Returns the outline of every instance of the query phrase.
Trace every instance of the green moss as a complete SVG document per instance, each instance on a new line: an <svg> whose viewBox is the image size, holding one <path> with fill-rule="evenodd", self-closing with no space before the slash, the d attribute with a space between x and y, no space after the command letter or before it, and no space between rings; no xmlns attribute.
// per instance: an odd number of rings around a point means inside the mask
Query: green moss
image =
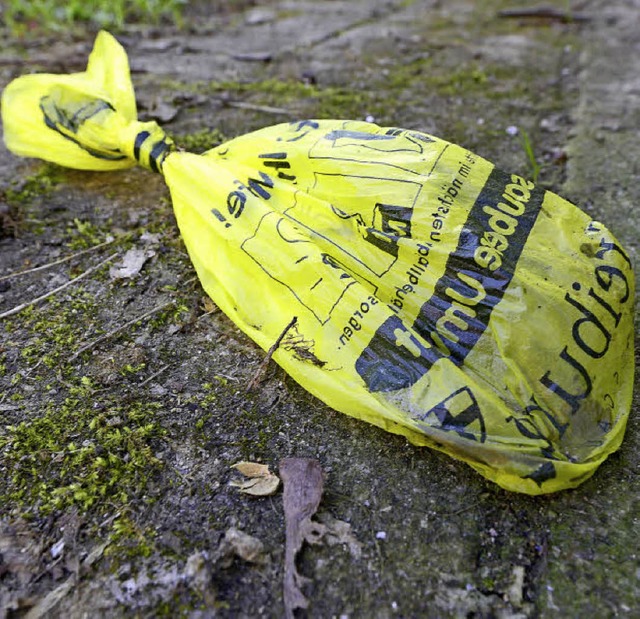
<svg viewBox="0 0 640 619"><path fill-rule="evenodd" d="M520 141L529 165L528 173L533 182L538 182L538 177L542 168L541 167L534 152L533 146L531 140L527 131L522 128L520 130Z"/></svg>
<svg viewBox="0 0 640 619"><path fill-rule="evenodd" d="M176 143L181 147L190 152L197 153L201 153L211 149L219 145L228 139L219 129L204 129L203 130L188 134L177 135L175 138Z"/></svg>
<svg viewBox="0 0 640 619"><path fill-rule="evenodd" d="M110 545L105 551L105 555L119 558L118 563L139 557L148 557L152 555L155 550L154 542L155 532L151 527L144 528L139 526L131 515L125 511L122 515L115 519L112 525L110 537Z"/></svg>
<svg viewBox="0 0 640 619"><path fill-rule="evenodd" d="M169 324L181 324L187 320L190 312L190 308L187 304L176 301L176 303L157 313L149 320L149 327L153 330L160 329Z"/></svg>
<svg viewBox="0 0 640 619"><path fill-rule="evenodd" d="M215 81L200 85L199 90L212 94L232 93L236 94L259 93L273 97L272 102L287 103L301 98L315 96L319 89L316 86L299 81L268 78L268 79L252 82L219 81Z"/></svg>
<svg viewBox="0 0 640 619"><path fill-rule="evenodd" d="M16 187L10 187L5 192L5 198L10 205L18 205L22 206L32 201L37 197L49 194L60 181L63 173L63 168L50 163L42 163L36 173L27 177Z"/></svg>
<svg viewBox="0 0 640 619"><path fill-rule="evenodd" d="M362 76L364 88L357 83L346 86L309 84L298 80L282 80L269 78L252 82L217 81L207 83L189 84L166 82L165 88L183 92L187 90L227 100L281 108L291 111L291 117L362 119L370 115L378 122L400 126L404 116L411 116L416 122L416 109L431 109L430 115L436 120L447 110L451 111L442 121L444 126L459 119L468 131L469 116L476 108L478 116L486 116L494 101L514 101L529 97L540 88L537 79L544 79L547 74L544 67L529 73L523 80L519 67L489 62L482 59L466 60L452 67L450 63L442 63L438 53L429 48L429 43L425 42L423 49L416 49L411 58L397 62L373 77ZM208 130L202 133L206 144L200 144L200 136L194 134L195 147L207 147ZM372 65L376 59L364 58L365 62ZM451 110L452 103L458 108L464 104L464 109ZM187 135L186 148L193 151L189 144ZM547 96L545 106L552 104Z"/></svg>
<svg viewBox="0 0 640 619"><path fill-rule="evenodd" d="M126 23L156 23L169 19L174 23L182 24L182 12L187 0L47 0L29 3L22 0L7 0L4 18L16 36L22 34L36 27L52 31L68 30L75 23L89 24L96 27L120 28Z"/></svg>
<svg viewBox="0 0 640 619"><path fill-rule="evenodd" d="M127 376L134 375L138 373L146 367L146 363L142 362L137 364L126 364L121 368L120 372L123 376Z"/></svg>
<svg viewBox="0 0 640 619"><path fill-rule="evenodd" d="M81 345L90 321L94 321L99 308L97 299L82 288L78 287L69 291L67 296L52 297L47 304L40 307L30 306L15 318L31 337L25 342L21 343L21 358L31 366L41 362L49 368L59 367Z"/></svg>
<svg viewBox="0 0 640 619"><path fill-rule="evenodd" d="M9 230L13 229L13 234L21 234L28 231L37 234L42 234L46 229L44 223L38 219L33 211L32 205L40 198L50 195L62 178L63 169L50 163L42 163L38 168L37 172L13 184L0 192L0 197L7 205L9 209ZM2 232L2 222L0 222L0 236Z"/></svg>
<svg viewBox="0 0 640 619"><path fill-rule="evenodd" d="M494 591L496 586L495 581L491 578L487 577L489 578L484 578L482 581L482 589L485 591Z"/></svg>
<svg viewBox="0 0 640 619"><path fill-rule="evenodd" d="M439 65L436 57L426 54L406 63L395 65L389 75L384 78L384 84L380 82L381 89L386 85L392 92L409 91L417 98L416 102L426 96L451 97L458 96L468 98L476 96L492 99L514 98L522 95L528 84L520 78L517 67L487 64L480 61L470 61L454 68Z"/></svg>
<svg viewBox="0 0 640 619"><path fill-rule="evenodd" d="M51 401L46 404L42 416L6 428L6 433L0 439L0 449L7 474L0 484L0 501L7 508L15 507L43 515L74 505L85 510L107 501L111 507L125 506L132 495L140 495L144 490L150 477L158 470L161 464L153 454L152 444L162 436L163 432L155 417L159 405L142 402L103 402L97 411L92 405L94 389L89 378L83 377L79 385L70 389L69 394L61 403Z"/></svg>
<svg viewBox="0 0 640 619"><path fill-rule="evenodd" d="M92 221L85 221L75 218L72 223L68 226L67 231L70 236L67 246L71 249L76 250L81 250L103 243L111 227L111 222L107 222L104 230L99 229Z"/></svg>
<svg viewBox="0 0 640 619"><path fill-rule="evenodd" d="M200 438L208 439L209 437L205 427L207 423L214 415L211 411L215 406L218 400L218 395L215 390L215 384L207 382L202 385L202 389L201 393L195 395L191 402L197 405L198 409L204 411L195 424L195 430ZM215 376L216 379L220 377Z"/></svg>
<svg viewBox="0 0 640 619"><path fill-rule="evenodd" d="M371 92L360 89L332 86L320 86L294 80L268 79L251 82L218 81L206 83L188 84L172 81L165 81L163 87L181 92L189 91L225 99L249 102L253 104L283 108L291 108L292 116L301 117L334 118L358 118L375 112L380 93ZM179 135L176 139L177 143L184 146L188 150L196 150L200 146L208 147L211 141L227 137L205 129L202 136L193 133L195 148L189 144L190 136L186 135L186 142Z"/></svg>
<svg viewBox="0 0 640 619"><path fill-rule="evenodd" d="M317 112L315 115L322 118L363 118L370 114L376 117L382 113L383 105L379 97L372 93L356 90L340 88L327 88L319 91L318 96Z"/></svg>

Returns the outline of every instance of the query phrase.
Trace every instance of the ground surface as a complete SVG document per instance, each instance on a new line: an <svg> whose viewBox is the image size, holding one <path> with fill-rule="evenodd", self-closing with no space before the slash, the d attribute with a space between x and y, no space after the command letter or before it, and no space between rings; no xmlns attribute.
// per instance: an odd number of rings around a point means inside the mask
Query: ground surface
<svg viewBox="0 0 640 619"><path fill-rule="evenodd" d="M0 496L0 616L282 617L284 526L281 496L250 500L228 485L237 460L260 460L273 466L288 455L318 457L327 475L319 517L351 524L343 543L305 548L299 570L309 578L310 617L582 617L637 616L640 597L640 438L637 394L624 446L580 489L538 499L509 493L482 479L466 465L334 412L309 395L271 363L257 390L246 391L265 354L206 301L179 238L162 178L140 169L108 174L77 172L16 158L0 148L0 313L36 298L117 253L116 264L130 247L148 252L148 261L133 279L112 279L106 265L49 299L1 321L0 328ZM499 10L524 3L420 0L318 0L311 2L214 3L215 12L199 4L188 9L186 32L169 26L126 28L119 36L130 56L142 117L159 119L178 142L197 153L235 135L291 118L373 118L380 124L424 130L461 144L504 168L530 176L540 164L539 181L606 222L635 258L640 244L639 111L640 3L636 0L556 2L558 10L575 9L574 19L498 17ZM0 86L26 71L68 72L82 69L94 35L79 30L70 40L52 36L17 40L2 31ZM234 526L265 544L261 562L221 559L221 539ZM5 280L2 275L48 263L91 247L95 249L48 269ZM532 141L534 161L509 127L524 129Z"/></svg>

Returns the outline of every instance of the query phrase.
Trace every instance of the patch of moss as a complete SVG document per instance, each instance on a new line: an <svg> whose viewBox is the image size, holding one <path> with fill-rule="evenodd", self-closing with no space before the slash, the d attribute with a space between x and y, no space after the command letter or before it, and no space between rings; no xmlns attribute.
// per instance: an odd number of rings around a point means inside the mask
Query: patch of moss
<svg viewBox="0 0 640 619"><path fill-rule="evenodd" d="M27 3L20 0L8 0L5 7L5 20L14 35L23 35L37 28L47 31L58 32L67 31L76 24L104 28L121 28L127 23L159 23L164 20L181 25L183 21L183 10L186 0L67 0L50 0Z"/></svg>
<svg viewBox="0 0 640 619"><path fill-rule="evenodd" d="M59 367L81 344L87 327L86 321L93 321L99 309L97 299L82 288L70 289L68 296L52 297L44 307L32 306L24 310L16 319L32 337L21 345L21 357L30 365L42 363L49 368Z"/></svg>
<svg viewBox="0 0 640 619"><path fill-rule="evenodd" d="M374 93L358 90L333 87L319 90L317 100L317 111L314 115L321 118L351 118L355 119L364 118L369 115L376 117L380 116L383 112L385 106L381 99Z"/></svg>
<svg viewBox="0 0 640 619"><path fill-rule="evenodd" d="M107 501L111 508L126 505L130 497L142 494L151 476L159 470L161 463L153 454L152 446L164 433L155 417L159 405L145 402L102 401L98 407L93 406L94 387L88 377L83 377L79 385L70 388L68 396L60 403L47 402L42 416L5 428L6 433L0 437L0 451L6 472L0 484L0 502L7 508L23 509L27 512L43 515L72 506L86 510Z"/></svg>
<svg viewBox="0 0 640 619"><path fill-rule="evenodd" d="M232 93L236 94L257 93L261 93L273 97L273 103L280 102L280 104L306 97L314 96L319 89L317 86L300 81L290 80L284 80L272 78L253 82L216 81L201 85L201 89L211 94Z"/></svg>
<svg viewBox="0 0 640 619"><path fill-rule="evenodd" d="M27 177L21 181L19 185L6 189L5 194L6 201L10 204L19 205L23 205L30 202L35 198L50 193L61 180L63 172L63 168L54 164L48 163L42 163L37 172Z"/></svg>
<svg viewBox="0 0 640 619"><path fill-rule="evenodd" d="M118 558L118 563L138 557L148 557L152 555L155 549L154 543L155 531L150 527L144 528L138 525L133 517L128 512L124 511L112 524L110 538L110 545L105 551L105 555Z"/></svg>
<svg viewBox="0 0 640 619"><path fill-rule="evenodd" d="M133 364L127 363L120 369L120 373L124 376L130 376L138 374L142 370L146 367L146 363L142 362L141 363Z"/></svg>
<svg viewBox="0 0 640 619"><path fill-rule="evenodd" d="M186 150L197 154L202 153L215 147L229 139L218 129L203 129L203 130L188 134L184 134L176 136L175 140L178 145Z"/></svg>
<svg viewBox="0 0 640 619"><path fill-rule="evenodd" d="M180 92L189 91L230 100L248 101L254 104L283 108L292 107L292 115L322 118L358 118L375 111L376 94L366 90L332 86L320 86L296 80L268 79L252 82L216 81L207 83L187 84L171 81L164 82L165 89L173 89ZM206 147L210 138L227 137L214 131L209 137L209 130L204 130L202 137L194 133L195 146L199 146L203 137ZM190 150L189 142L190 138L186 135L186 142L180 137L176 138L177 143Z"/></svg>
<svg viewBox="0 0 640 619"><path fill-rule="evenodd" d="M181 325L189 319L190 307L184 302L180 302L176 300L175 304L170 305L165 309L155 314L148 322L151 332L164 327L165 325L170 324Z"/></svg>
<svg viewBox="0 0 640 619"><path fill-rule="evenodd" d="M68 225L67 232L70 236L67 246L71 249L78 250L86 249L102 243L108 235L112 223L107 221L105 230L101 230L92 221L83 221L76 218Z"/></svg>
<svg viewBox="0 0 640 619"><path fill-rule="evenodd" d="M195 402L199 408L205 411L209 411L217 402L218 396L215 390L213 383L207 382L202 385L203 392L196 397ZM201 431L204 427L205 423L212 417L212 412L206 412L203 416L199 418L195 425L197 431ZM225 381L221 386L226 386L226 378ZM215 375L215 379L222 378Z"/></svg>
<svg viewBox="0 0 640 619"><path fill-rule="evenodd" d="M311 84L296 80L278 80L269 78L253 82L218 81L194 84L166 83L166 89L186 90L230 100L249 102L253 104L280 107L291 110L292 116L299 117L361 119L371 115L377 122L396 124L407 110L424 108L426 104L438 111L446 104L450 107L452 99L464 101L466 106L472 105L480 110L485 109L488 102L510 100L527 97L538 87L536 74L523 81L518 67L488 62L481 59L470 60L453 67L439 62L438 54L428 50L428 44L425 49L416 51L413 57L393 64L392 68L380 71L377 76L369 80L367 88L355 86L331 86ZM200 146L200 136L195 134L195 146ZM204 130L203 137L207 148L208 131ZM540 69L540 76L546 75L544 69Z"/></svg>
<svg viewBox="0 0 640 619"><path fill-rule="evenodd" d="M27 230L36 234L42 234L46 229L44 223L35 217L30 208L37 199L50 195L61 180L63 172L61 167L48 163L42 163L36 172L2 190L1 194L2 200L6 203L8 212L0 214L0 237L4 230L15 236Z"/></svg>

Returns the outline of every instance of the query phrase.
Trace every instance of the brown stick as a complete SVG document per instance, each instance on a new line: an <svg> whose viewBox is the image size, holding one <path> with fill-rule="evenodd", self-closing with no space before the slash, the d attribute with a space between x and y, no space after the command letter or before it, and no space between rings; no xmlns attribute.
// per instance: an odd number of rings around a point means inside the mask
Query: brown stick
<svg viewBox="0 0 640 619"><path fill-rule="evenodd" d="M267 352L266 356L263 360L252 378L247 385L246 391L248 392L255 388L260 381L272 357L287 333L297 322L297 317L294 317L287 325Z"/></svg>
<svg viewBox="0 0 640 619"><path fill-rule="evenodd" d="M253 104L247 102L227 100L222 100L223 105L235 108L261 112L276 115L284 115L291 116L291 112L285 109L269 106Z"/></svg>
<svg viewBox="0 0 640 619"><path fill-rule="evenodd" d="M582 22L591 20L588 16L578 13L574 13L550 7L541 6L539 7L505 9L498 11L498 17L507 18L533 18L553 20L567 23L580 21Z"/></svg>

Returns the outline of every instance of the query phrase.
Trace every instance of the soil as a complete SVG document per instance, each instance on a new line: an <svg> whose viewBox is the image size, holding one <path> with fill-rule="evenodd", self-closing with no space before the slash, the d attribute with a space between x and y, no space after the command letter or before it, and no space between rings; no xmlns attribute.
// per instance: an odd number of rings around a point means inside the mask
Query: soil
<svg viewBox="0 0 640 619"><path fill-rule="evenodd" d="M110 173L82 172L15 157L0 146L0 313L30 302L105 262L75 283L0 322L0 617L282 617L285 534L282 496L248 497L229 484L238 475L230 466L242 460L267 463L275 472L282 457L318 458L326 475L318 519L334 527L333 542L302 548L297 570L312 580L304 587L309 617L479 617L634 616L640 599L638 390L623 446L579 489L537 498L506 492L458 461L333 411L306 392L272 362L249 391L266 355L210 302L200 286L180 238L163 178L140 168ZM640 236L638 167L640 4L637 0L558 2L560 14L500 16L510 1L350 0L219 2L187 6L184 25L128 26L116 34L129 53L141 119L155 119L184 147L199 153L227 139L270 124L301 118L352 118L428 132L460 144L508 170L532 177L606 223L636 260ZM82 71L96 34L79 27L64 37L35 32L20 39L1 29L0 87L26 72ZM113 278L109 273L133 248L143 253L143 263L132 277ZM229 530L263 550L253 555L227 553Z"/></svg>

